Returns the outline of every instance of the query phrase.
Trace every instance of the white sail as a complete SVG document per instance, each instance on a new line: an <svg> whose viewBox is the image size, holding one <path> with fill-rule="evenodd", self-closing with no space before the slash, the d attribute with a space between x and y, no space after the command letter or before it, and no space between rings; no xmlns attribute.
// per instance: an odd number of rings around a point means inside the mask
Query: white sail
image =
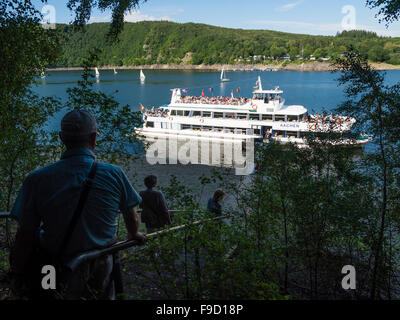
<svg viewBox="0 0 400 320"><path fill-rule="evenodd" d="M223 82L227 82L231 80L225 77L225 72L224 67L221 72L221 81Z"/></svg>
<svg viewBox="0 0 400 320"><path fill-rule="evenodd" d="M96 77L99 77L100 75L98 68L96 66L95 71Z"/></svg>
<svg viewBox="0 0 400 320"><path fill-rule="evenodd" d="M146 78L142 70L140 70L140 79L142 82L145 81Z"/></svg>
<svg viewBox="0 0 400 320"><path fill-rule="evenodd" d="M118 73L114 67L114 74L117 74Z"/></svg>

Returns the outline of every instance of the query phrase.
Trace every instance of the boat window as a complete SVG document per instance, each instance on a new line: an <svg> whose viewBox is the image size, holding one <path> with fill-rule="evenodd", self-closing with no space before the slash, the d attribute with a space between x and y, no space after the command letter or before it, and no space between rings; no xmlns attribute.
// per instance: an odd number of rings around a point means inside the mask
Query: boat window
<svg viewBox="0 0 400 320"><path fill-rule="evenodd" d="M192 117L193 115L193 117L200 116L201 116L201 111L193 111Z"/></svg>
<svg viewBox="0 0 400 320"><path fill-rule="evenodd" d="M211 112L205 111L203 111L203 117L211 117Z"/></svg>
<svg viewBox="0 0 400 320"><path fill-rule="evenodd" d="M177 112L176 114L176 110L171 110L171 116L176 116Z"/></svg>
<svg viewBox="0 0 400 320"><path fill-rule="evenodd" d="M190 115L190 111L184 111L184 116L189 117Z"/></svg>
<svg viewBox="0 0 400 320"><path fill-rule="evenodd" d="M260 115L258 114L250 114L250 120L260 120Z"/></svg>
<svg viewBox="0 0 400 320"><path fill-rule="evenodd" d="M233 113L226 113L226 118L231 119L235 119L235 114Z"/></svg>
<svg viewBox="0 0 400 320"><path fill-rule="evenodd" d="M199 126L193 126L193 130L196 131L201 131L201 127Z"/></svg>
<svg viewBox="0 0 400 320"><path fill-rule="evenodd" d="M261 134L261 130L259 129L254 129L254 134L259 135Z"/></svg>
<svg viewBox="0 0 400 320"><path fill-rule="evenodd" d="M247 116L249 116L245 113L238 113L237 116L238 119L247 119Z"/></svg>
<svg viewBox="0 0 400 320"><path fill-rule="evenodd" d="M182 130L184 130L191 129L191 125L183 124L182 123L182 128L181 126Z"/></svg>
<svg viewBox="0 0 400 320"><path fill-rule="evenodd" d="M288 116L287 119L289 122L297 122L297 116Z"/></svg>
<svg viewBox="0 0 400 320"><path fill-rule="evenodd" d="M262 116L262 120L272 121L273 119L273 115L263 114Z"/></svg>
<svg viewBox="0 0 400 320"><path fill-rule="evenodd" d="M215 112L214 114L214 118L223 118L223 113L221 112Z"/></svg>
<svg viewBox="0 0 400 320"><path fill-rule="evenodd" d="M154 122L147 122L146 125L146 127L150 128L154 128Z"/></svg>
<svg viewBox="0 0 400 320"><path fill-rule="evenodd" d="M178 110L177 112L177 116L183 116L183 111L182 110Z"/></svg>
<svg viewBox="0 0 400 320"><path fill-rule="evenodd" d="M217 132L219 132L223 130L223 128L221 127L214 127L214 131Z"/></svg>
<svg viewBox="0 0 400 320"><path fill-rule="evenodd" d="M275 121L285 121L285 116L283 115L275 115Z"/></svg>

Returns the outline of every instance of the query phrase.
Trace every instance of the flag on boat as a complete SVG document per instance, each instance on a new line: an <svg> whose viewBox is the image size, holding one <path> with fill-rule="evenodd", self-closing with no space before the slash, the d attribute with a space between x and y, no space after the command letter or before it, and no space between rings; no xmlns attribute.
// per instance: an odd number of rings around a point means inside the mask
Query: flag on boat
<svg viewBox="0 0 400 320"><path fill-rule="evenodd" d="M200 96L204 97L205 95L204 94L204 90L202 90L202 95Z"/></svg>
<svg viewBox="0 0 400 320"><path fill-rule="evenodd" d="M140 108L140 110L143 114L144 107L141 103Z"/></svg>
<svg viewBox="0 0 400 320"><path fill-rule="evenodd" d="M240 88L237 88L236 91L236 93L239 93L240 92Z"/></svg>

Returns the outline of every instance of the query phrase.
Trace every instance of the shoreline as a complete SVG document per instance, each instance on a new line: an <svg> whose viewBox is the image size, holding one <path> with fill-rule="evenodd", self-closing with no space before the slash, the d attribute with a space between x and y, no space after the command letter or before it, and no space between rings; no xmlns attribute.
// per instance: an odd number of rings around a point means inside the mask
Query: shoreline
<svg viewBox="0 0 400 320"><path fill-rule="evenodd" d="M276 65L270 64L242 65L201 65L179 64L160 64L136 66L105 66L99 67L99 70L111 70L114 68L117 70L164 70L168 71L172 70L189 71L219 71L224 67L226 71L234 71L241 68L244 71L250 71L254 69L258 69L263 70L267 68L274 69L279 69L279 71L288 71L311 72L325 72L334 70L330 63L322 62L308 62L306 63L298 64L290 63L286 65L281 64ZM400 70L400 65L393 65L382 63L371 63L371 66L375 69L381 71ZM46 68L46 71L80 71L84 69L83 67L57 67L53 68Z"/></svg>

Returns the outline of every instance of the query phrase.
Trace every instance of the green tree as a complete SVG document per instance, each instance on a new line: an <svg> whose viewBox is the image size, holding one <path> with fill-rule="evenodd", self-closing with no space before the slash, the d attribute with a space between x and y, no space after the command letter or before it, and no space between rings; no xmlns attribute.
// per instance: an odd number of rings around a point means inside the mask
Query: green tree
<svg viewBox="0 0 400 320"><path fill-rule="evenodd" d="M287 52L285 48L281 47L280 47L273 45L270 49L271 56L275 59L276 59L282 56Z"/></svg>
<svg viewBox="0 0 400 320"><path fill-rule="evenodd" d="M141 113L132 111L129 105L122 106L110 95L96 91L93 87L93 69L98 58L97 53L92 52L84 63L84 70L81 79L76 87L67 89L68 99L65 104L66 110L79 109L84 109L93 113L97 120L100 132L97 142L96 148L96 152L100 158L109 162L122 165L128 163L135 154L135 149L138 150L140 143L134 130L135 127L140 127L143 122Z"/></svg>
<svg viewBox="0 0 400 320"><path fill-rule="evenodd" d="M400 16L400 2L397 0L393 1L389 0L367 0L366 3L370 8L378 8L379 10L378 14L376 15L379 17L380 21L385 21L387 25L394 22L395 21L399 20Z"/></svg>
<svg viewBox="0 0 400 320"><path fill-rule="evenodd" d="M385 50L381 46L377 45L376 45L368 51L368 58L373 61L376 62L384 62L387 58L387 56Z"/></svg>
<svg viewBox="0 0 400 320"><path fill-rule="evenodd" d="M346 85L345 93L347 98L346 102L338 110L357 118L361 127L377 138L377 148L368 158L370 170L374 172L374 185L380 196L375 200L379 205L379 220L377 224L376 232L373 237L373 250L371 254L373 258L373 268L370 289L370 298L374 299L379 296L392 275L394 268L391 248L391 234L393 210L393 194L397 194L399 186L398 181L398 169L400 164L396 159L395 155L398 151L399 144L398 135L393 136L394 128L393 119L399 119L400 110L399 105L400 96L399 85L390 86L386 85L384 76L369 66L367 61L359 53L348 53L346 58L338 60L336 64L338 70L342 71L342 75L339 80L342 85ZM388 270L387 266L388 262L390 266ZM390 289L387 296L390 297Z"/></svg>

